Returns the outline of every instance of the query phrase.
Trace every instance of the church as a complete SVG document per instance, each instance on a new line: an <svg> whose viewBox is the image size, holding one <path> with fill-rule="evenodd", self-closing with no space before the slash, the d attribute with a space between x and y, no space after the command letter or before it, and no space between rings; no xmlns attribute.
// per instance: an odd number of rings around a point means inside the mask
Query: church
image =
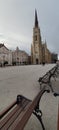
<svg viewBox="0 0 59 130"><path fill-rule="evenodd" d="M40 28L38 22L37 12L35 9L35 22L33 30L33 41L31 45L31 63L34 64L38 64L47 63L51 63L51 53L47 47L47 44L45 40L45 43L42 43L41 35Z"/></svg>

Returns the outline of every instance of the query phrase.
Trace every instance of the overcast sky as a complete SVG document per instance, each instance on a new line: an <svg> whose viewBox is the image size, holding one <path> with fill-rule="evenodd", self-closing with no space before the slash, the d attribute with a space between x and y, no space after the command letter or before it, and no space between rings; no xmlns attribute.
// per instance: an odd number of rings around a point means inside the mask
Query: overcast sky
<svg viewBox="0 0 59 130"><path fill-rule="evenodd" d="M57 53L59 53L59 0L0 0L0 43L5 43L6 46L10 49L15 49L18 45L19 49L21 49L25 50L29 53L30 53L32 40L33 32L34 23L35 9L37 10L39 25L41 32L42 41L45 41L46 38L48 49L49 47L50 51Z"/></svg>

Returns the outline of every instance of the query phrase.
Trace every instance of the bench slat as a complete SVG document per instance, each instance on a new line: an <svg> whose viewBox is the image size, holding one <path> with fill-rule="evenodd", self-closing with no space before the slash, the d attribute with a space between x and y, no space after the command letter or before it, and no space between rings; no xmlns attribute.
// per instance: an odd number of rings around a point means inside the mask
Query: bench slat
<svg viewBox="0 0 59 130"><path fill-rule="evenodd" d="M9 129L8 128L15 120L24 108L27 104L29 102L24 100L23 101L22 105L20 104L15 107L7 116L6 118L5 116L5 120L4 118L3 123L1 121L1 125L3 124L3 126L1 128L1 130ZM8 118L8 121L7 119ZM7 121L7 122L6 123L6 121Z"/></svg>
<svg viewBox="0 0 59 130"><path fill-rule="evenodd" d="M37 105L37 102L40 101L42 94L44 90L45 89L41 90L42 91L38 93L38 94L33 101L29 103L26 107L24 111L22 111L22 112L15 121L10 127L8 130L23 130L23 129L27 122L33 112L33 111Z"/></svg>

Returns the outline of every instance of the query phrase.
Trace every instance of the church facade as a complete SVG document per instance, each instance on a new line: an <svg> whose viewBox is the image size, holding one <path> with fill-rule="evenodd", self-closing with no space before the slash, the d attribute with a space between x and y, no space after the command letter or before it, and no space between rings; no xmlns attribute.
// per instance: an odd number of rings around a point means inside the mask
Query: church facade
<svg viewBox="0 0 59 130"><path fill-rule="evenodd" d="M47 47L46 40L45 43L42 43L41 34L40 29L38 23L37 12L35 9L35 24L33 30L33 41L31 45L31 63L34 64L38 64L47 63L51 63L51 53L48 49Z"/></svg>

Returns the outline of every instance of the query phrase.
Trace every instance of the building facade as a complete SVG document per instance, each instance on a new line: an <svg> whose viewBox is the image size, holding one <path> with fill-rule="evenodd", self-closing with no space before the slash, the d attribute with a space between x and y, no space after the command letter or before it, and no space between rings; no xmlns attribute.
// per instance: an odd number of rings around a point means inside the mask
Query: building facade
<svg viewBox="0 0 59 130"><path fill-rule="evenodd" d="M55 53L50 54L52 55L52 63L56 63L58 59L58 55Z"/></svg>
<svg viewBox="0 0 59 130"><path fill-rule="evenodd" d="M38 22L37 13L36 9L35 11L35 24L33 30L33 42L31 46L31 63L34 64L42 64L43 62L46 63L51 63L51 52L48 50L46 42L43 44L42 43L41 34Z"/></svg>
<svg viewBox="0 0 59 130"><path fill-rule="evenodd" d="M22 65L26 64L24 65L29 64L29 56L25 51L19 50L18 46L16 49L17 50L11 51L5 46L5 45L1 43L0 46L0 66L11 65Z"/></svg>
<svg viewBox="0 0 59 130"><path fill-rule="evenodd" d="M4 44L0 44L0 65L3 66L6 64L11 65L12 65L12 53Z"/></svg>
<svg viewBox="0 0 59 130"><path fill-rule="evenodd" d="M48 49L47 47L46 40L44 44L42 44L42 63L51 63L51 53Z"/></svg>
<svg viewBox="0 0 59 130"><path fill-rule="evenodd" d="M15 49L12 53L12 61L13 65L19 65L28 64L28 55L25 51L19 50L18 46L16 49L16 51Z"/></svg>

